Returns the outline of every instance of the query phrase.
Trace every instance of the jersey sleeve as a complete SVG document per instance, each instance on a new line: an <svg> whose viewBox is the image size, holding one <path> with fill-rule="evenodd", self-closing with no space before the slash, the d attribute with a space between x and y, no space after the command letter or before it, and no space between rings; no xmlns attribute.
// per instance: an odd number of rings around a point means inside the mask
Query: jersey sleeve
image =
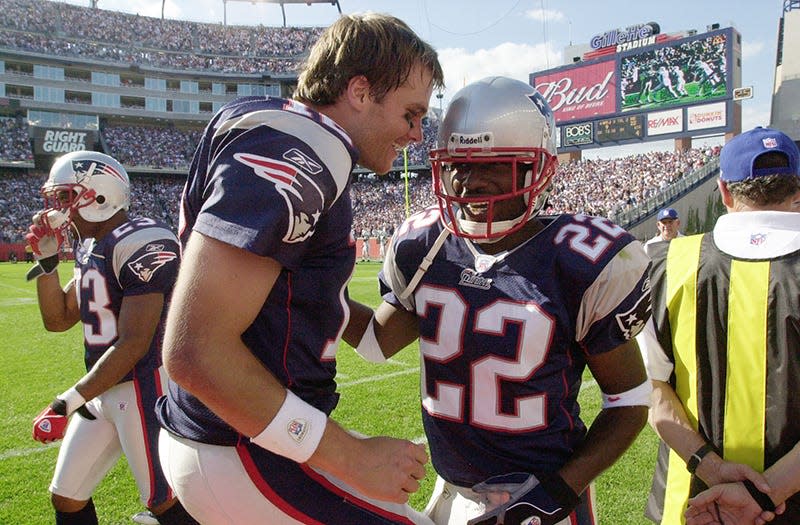
<svg viewBox="0 0 800 525"><path fill-rule="evenodd" d="M645 327L636 337L649 378L666 382L668 382L674 369L674 365L666 354L658 341L652 316L648 321Z"/></svg>
<svg viewBox="0 0 800 525"><path fill-rule="evenodd" d="M651 314L649 268L650 262L639 241L634 240L624 245L605 265L583 294L576 322L576 338L588 353L597 354L612 350L636 336L644 327Z"/></svg>
<svg viewBox="0 0 800 525"><path fill-rule="evenodd" d="M140 230L133 234L126 237L116 244L113 257L114 271L125 296L141 295L151 293L160 293L168 296L171 292L177 277L180 259L179 243L174 234L166 228L158 227L151 227Z"/></svg>
<svg viewBox="0 0 800 525"><path fill-rule="evenodd" d="M379 274L380 292L384 300L388 303L411 312L415 311L415 306L413 290L408 290L409 286L413 286L414 277L424 259L434 257L439 248L438 243L438 237L442 231L439 225L439 212L437 208L429 208L410 217L400 226L392 237L386 250L383 266Z"/></svg>
<svg viewBox="0 0 800 525"><path fill-rule="evenodd" d="M250 112L224 127L229 137L219 146L207 167L207 182L203 190L202 205L192 229L218 240L263 256L272 257L288 268L293 268L305 253L304 241L312 236L319 222L346 189L352 163L351 153L341 136L305 116L281 110Z"/></svg>

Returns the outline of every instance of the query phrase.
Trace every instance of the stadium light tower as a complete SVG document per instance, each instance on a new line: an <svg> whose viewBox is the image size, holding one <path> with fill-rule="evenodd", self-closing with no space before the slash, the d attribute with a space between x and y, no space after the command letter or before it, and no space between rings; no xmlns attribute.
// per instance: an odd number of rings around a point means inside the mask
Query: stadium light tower
<svg viewBox="0 0 800 525"><path fill-rule="evenodd" d="M223 24L227 25L226 7L229 1L248 1L253 4L258 3L263 3L280 4L283 17L283 26L286 27L286 18L284 6L286 4L304 4L308 5L317 4L329 4L337 7L340 15L342 12L338 0L223 0L224 12L224 17Z"/></svg>

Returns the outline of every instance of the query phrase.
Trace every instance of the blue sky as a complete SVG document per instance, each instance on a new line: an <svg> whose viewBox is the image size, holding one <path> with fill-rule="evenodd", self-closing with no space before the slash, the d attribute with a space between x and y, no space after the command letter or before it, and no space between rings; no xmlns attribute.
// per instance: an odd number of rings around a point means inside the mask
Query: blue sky
<svg viewBox="0 0 800 525"><path fill-rule="evenodd" d="M501 0L338 0L344 13L370 11L387 12L403 19L438 50L445 72L447 87L442 100L444 108L452 94L466 83L490 75L500 74L527 81L529 73L562 65L564 48L570 43L587 43L592 36L614 29L649 22L659 23L662 34L692 29L702 32L714 22L723 27L734 26L742 34L742 85L754 87L754 98L743 101L743 129L769 124L776 51L777 29L783 2L779 0L748 2L741 0L644 0L636 2L627 0ZM221 23L225 18L229 25L283 25L280 5L229 0L166 0L164 10L166 18ZM328 25L338 17L338 9L330 4L308 5L302 3L285 6L287 24L301 26ZM99 8L161 17L162 0L98 0ZM71 4L89 6L89 0L69 0ZM601 157L617 156L608 149ZM658 148L651 143L643 149ZM671 148L671 142L661 148Z"/></svg>

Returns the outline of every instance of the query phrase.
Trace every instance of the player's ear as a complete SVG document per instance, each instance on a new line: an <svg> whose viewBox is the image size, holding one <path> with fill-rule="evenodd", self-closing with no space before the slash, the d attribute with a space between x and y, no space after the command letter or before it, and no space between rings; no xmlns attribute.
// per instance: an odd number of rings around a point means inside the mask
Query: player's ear
<svg viewBox="0 0 800 525"><path fill-rule="evenodd" d="M358 75L351 78L348 83L346 94L351 105L356 106L362 106L370 99L370 84L365 75Z"/></svg>

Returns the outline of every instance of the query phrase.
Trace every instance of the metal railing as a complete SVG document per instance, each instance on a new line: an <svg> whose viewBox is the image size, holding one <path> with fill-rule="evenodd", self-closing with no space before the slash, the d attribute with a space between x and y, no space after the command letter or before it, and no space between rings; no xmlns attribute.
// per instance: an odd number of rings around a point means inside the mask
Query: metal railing
<svg viewBox="0 0 800 525"><path fill-rule="evenodd" d="M662 189L639 205L613 213L610 218L613 222L627 229L639 224L655 213L680 197L690 192L714 176L719 172L719 157L717 156L708 160L704 166L688 173L670 185Z"/></svg>

